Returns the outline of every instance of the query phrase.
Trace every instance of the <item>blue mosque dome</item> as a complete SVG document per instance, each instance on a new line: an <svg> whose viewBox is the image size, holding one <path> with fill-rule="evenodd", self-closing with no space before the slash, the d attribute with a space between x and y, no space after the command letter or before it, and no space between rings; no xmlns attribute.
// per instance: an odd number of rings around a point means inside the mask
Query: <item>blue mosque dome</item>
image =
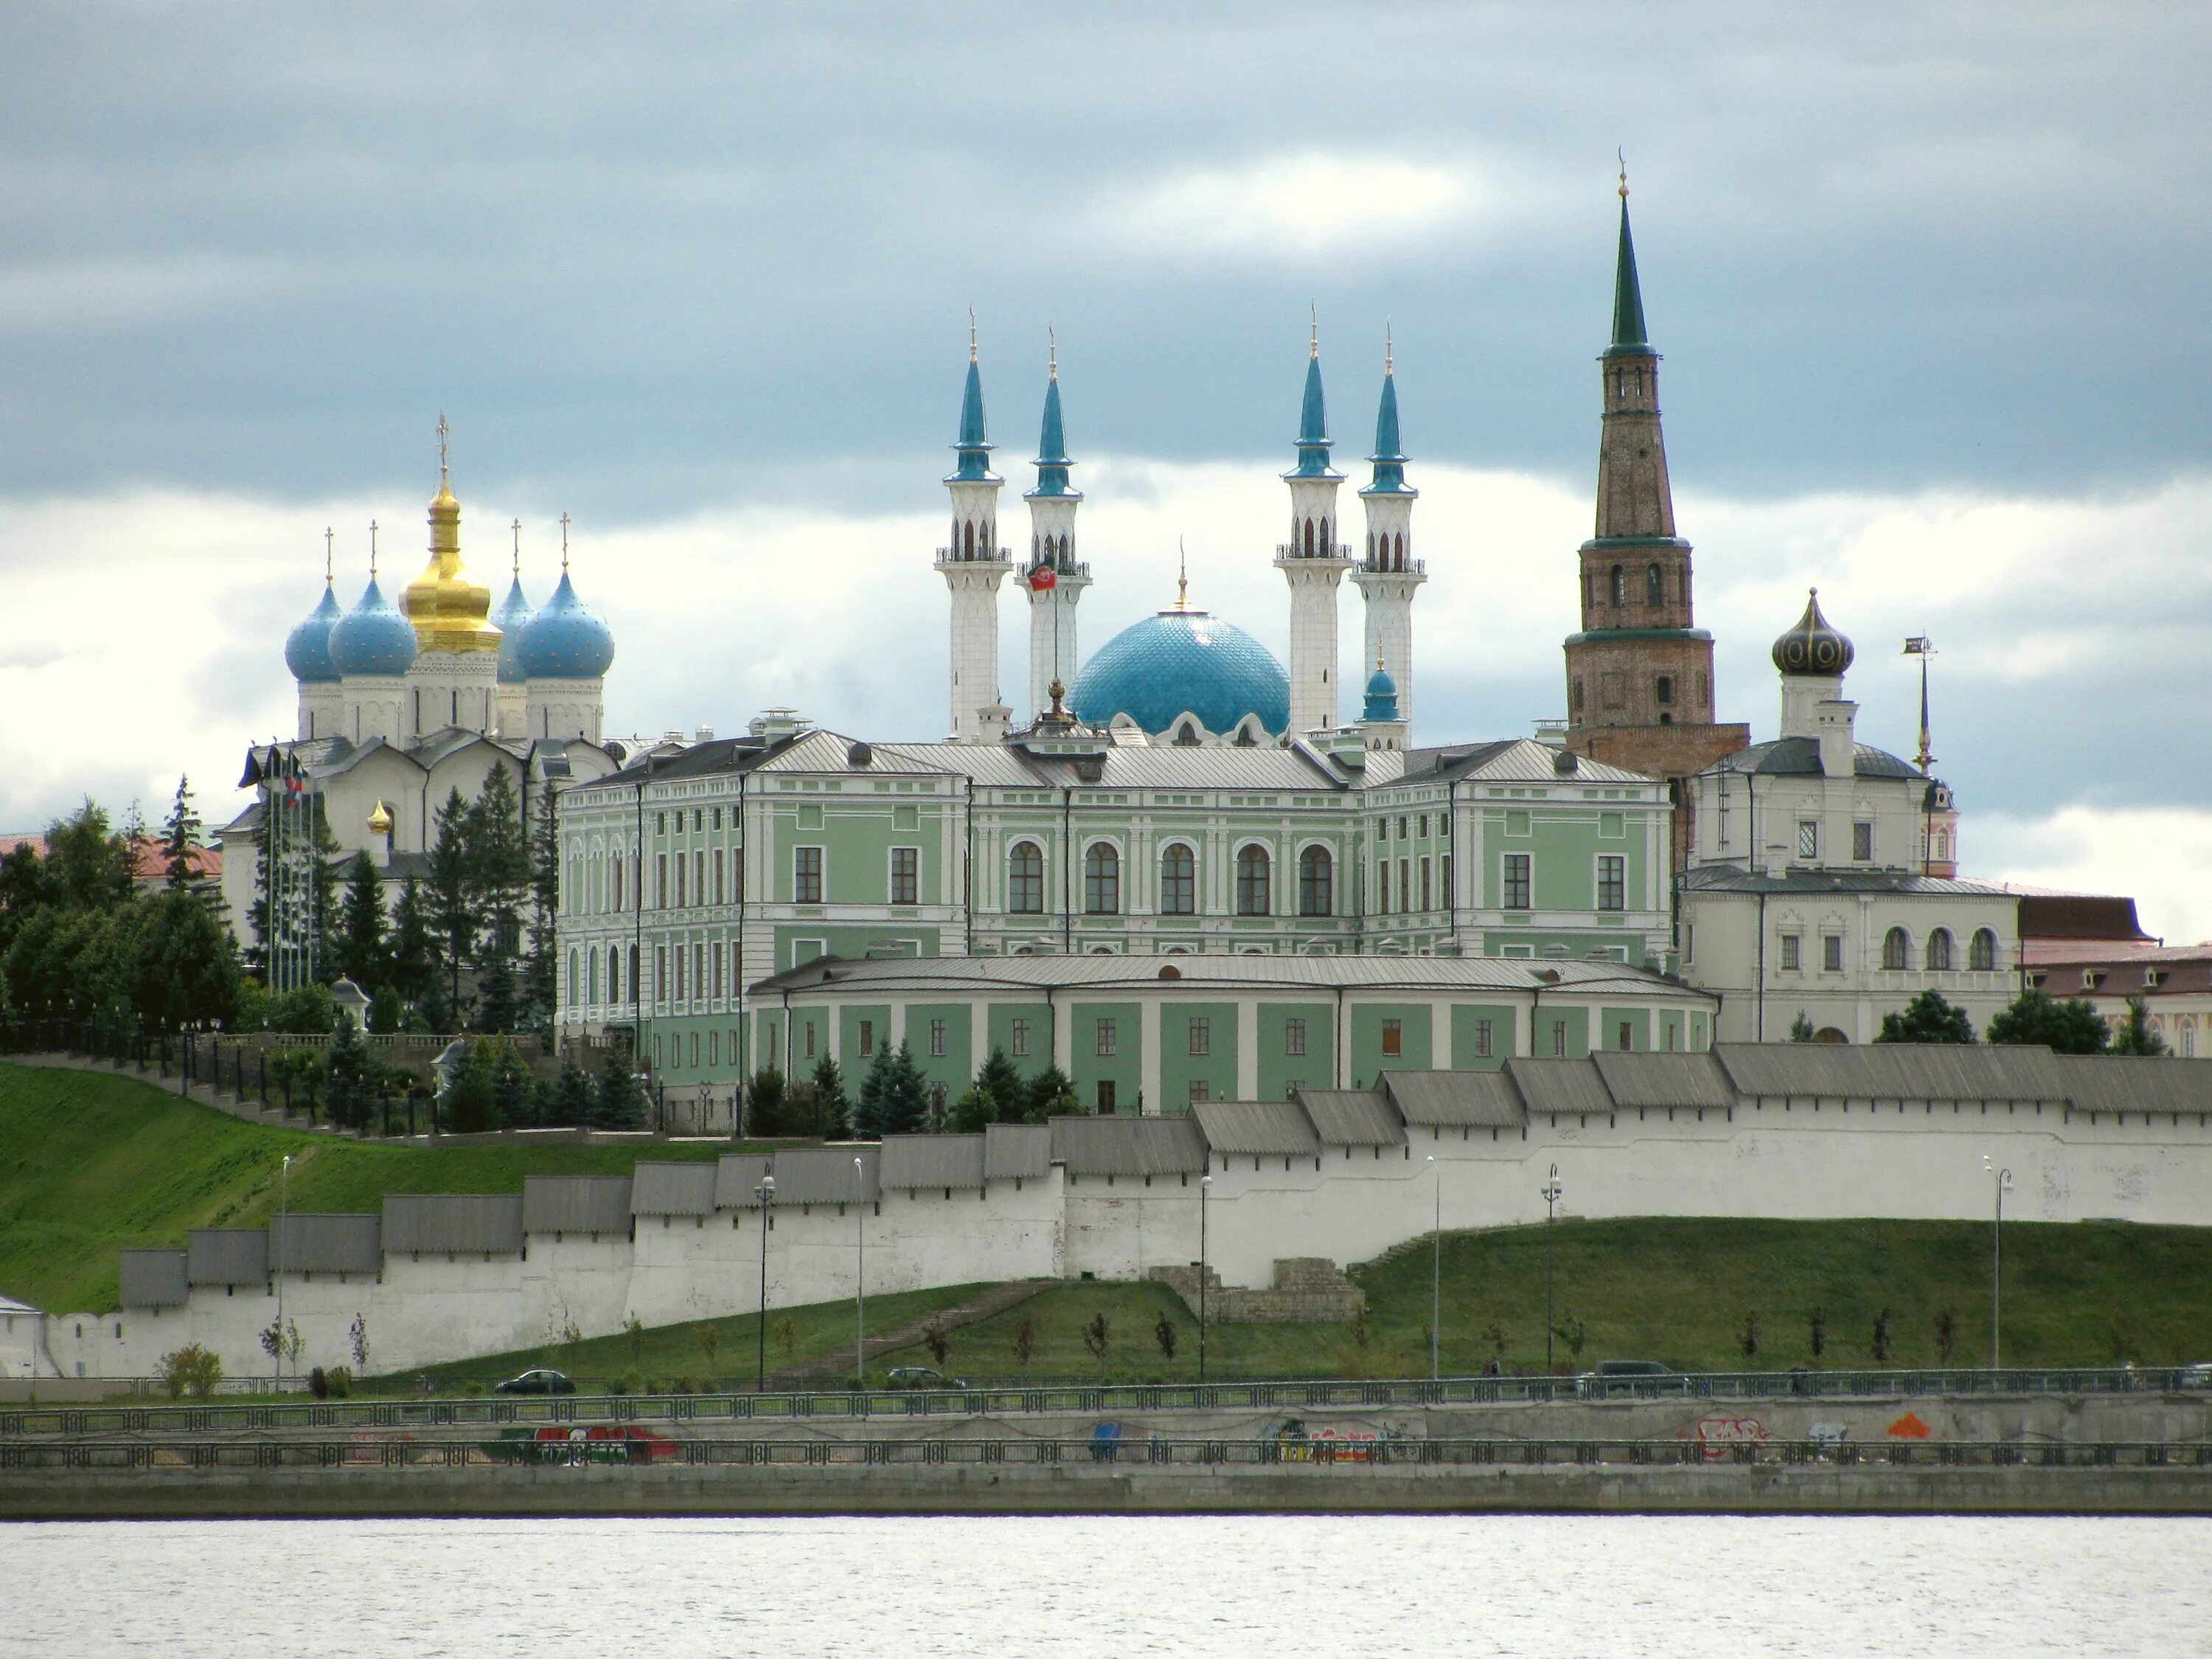
<svg viewBox="0 0 2212 1659"><path fill-rule="evenodd" d="M1280 735L1289 726L1289 678L1284 668L1262 645L1237 627L1200 610L1177 608L1159 612L1122 630L1091 657L1076 678L1068 705L1078 720L1100 726L1125 714L1149 734L1164 733L1183 713L1193 715L1214 734L1226 733L1251 714L1272 734Z"/></svg>
<svg viewBox="0 0 2212 1659"><path fill-rule="evenodd" d="M328 653L339 675L398 676L405 673L415 660L418 645L414 627L398 608L384 597L373 574L361 600L331 629Z"/></svg>
<svg viewBox="0 0 2212 1659"><path fill-rule="evenodd" d="M501 684L521 684L527 677L521 666L520 653L521 634L534 614L522 590L518 574L514 578L510 590L494 617L501 635L496 680Z"/></svg>
<svg viewBox="0 0 2212 1659"><path fill-rule="evenodd" d="M552 599L521 629L517 653L522 678L586 679L603 678L614 659L614 641L609 626L576 595L566 570ZM506 678L503 650L502 678Z"/></svg>
<svg viewBox="0 0 2212 1659"><path fill-rule="evenodd" d="M289 633L285 649L285 661L297 681L303 683L326 683L338 681L341 673L331 657L331 633L343 614L328 583L318 606Z"/></svg>
<svg viewBox="0 0 2212 1659"><path fill-rule="evenodd" d="M1399 720L1398 695L1394 678L1378 663L1365 688L1362 720L1368 722L1395 722Z"/></svg>

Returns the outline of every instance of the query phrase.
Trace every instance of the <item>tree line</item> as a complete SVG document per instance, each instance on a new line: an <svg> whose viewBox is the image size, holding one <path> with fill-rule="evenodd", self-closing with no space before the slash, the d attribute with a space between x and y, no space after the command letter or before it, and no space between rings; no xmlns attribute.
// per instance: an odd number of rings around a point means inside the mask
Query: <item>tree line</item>
<svg viewBox="0 0 2212 1659"><path fill-rule="evenodd" d="M2060 1054L2158 1056L2169 1053L2167 1045L2150 1023L2145 998L2137 994L2127 998L2127 1016L2116 1025L2083 998L2057 999L2039 988L2030 988L1990 1019L1984 1038L1990 1045L2044 1045ZM1973 1045L1978 1040L1968 1015L1932 988L1917 994L1904 1009L1884 1015L1875 1042ZM1812 1021L1802 1011L1793 1022L1789 1039L1807 1043L1816 1040Z"/></svg>
<svg viewBox="0 0 2212 1659"><path fill-rule="evenodd" d="M943 1093L929 1082L906 1042L878 1047L856 1093L848 1095L842 1069L833 1057L823 1056L805 1079L792 1083L774 1066L760 1069L748 1080L744 1091L745 1133L755 1138L878 1139L886 1134L930 1133L978 1133L993 1123L1045 1124L1052 1115L1082 1115L1071 1079L1054 1066L1026 1079L1001 1048L994 1047L966 1091L947 1105Z"/></svg>

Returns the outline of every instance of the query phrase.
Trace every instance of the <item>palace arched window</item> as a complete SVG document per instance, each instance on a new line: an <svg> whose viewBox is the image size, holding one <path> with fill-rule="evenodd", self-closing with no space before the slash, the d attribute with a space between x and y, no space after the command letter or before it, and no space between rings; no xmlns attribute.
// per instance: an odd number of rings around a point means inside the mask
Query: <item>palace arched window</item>
<svg viewBox="0 0 2212 1659"><path fill-rule="evenodd" d="M1163 853L1161 865L1159 910L1162 915L1188 915L1195 914L1195 860L1192 849L1186 844L1177 843L1169 846Z"/></svg>
<svg viewBox="0 0 2212 1659"><path fill-rule="evenodd" d="M1043 912L1043 860L1040 848L1033 842L1023 841L1014 843L1008 854L1008 909L1011 914L1036 915Z"/></svg>
<svg viewBox="0 0 2212 1659"><path fill-rule="evenodd" d="M1983 928L1976 931L1970 940L1969 955L1970 969L1979 971L1993 971L1996 966L1997 940L1993 930Z"/></svg>
<svg viewBox="0 0 2212 1659"><path fill-rule="evenodd" d="M1249 844L1238 851L1236 862L1237 909L1239 915L1259 916L1271 913L1271 861L1265 848Z"/></svg>
<svg viewBox="0 0 2212 1659"><path fill-rule="evenodd" d="M1310 846L1299 855L1298 870L1299 914L1304 916L1325 916L1334 914L1333 858L1326 847Z"/></svg>
<svg viewBox="0 0 2212 1659"><path fill-rule="evenodd" d="M1084 860L1085 911L1088 915L1108 915L1119 914L1121 908L1119 853L1110 843L1095 843L1086 849Z"/></svg>
<svg viewBox="0 0 2212 1659"><path fill-rule="evenodd" d="M607 1000L611 1003L621 1000L621 954L619 947L611 947L608 953L606 971L607 981Z"/></svg>
<svg viewBox="0 0 2212 1659"><path fill-rule="evenodd" d="M1664 605L1663 575L1660 565L1655 562L1648 566L1647 574L1645 603L1648 607L1656 609Z"/></svg>
<svg viewBox="0 0 2212 1659"><path fill-rule="evenodd" d="M1931 933L1927 940L1925 956L1927 969L1931 971L1948 971L1954 966L1954 939L1948 929L1937 928Z"/></svg>
<svg viewBox="0 0 2212 1659"><path fill-rule="evenodd" d="M1909 938L1903 927L1891 927L1884 937L1882 960L1884 969L1905 969L1910 966L1911 952Z"/></svg>

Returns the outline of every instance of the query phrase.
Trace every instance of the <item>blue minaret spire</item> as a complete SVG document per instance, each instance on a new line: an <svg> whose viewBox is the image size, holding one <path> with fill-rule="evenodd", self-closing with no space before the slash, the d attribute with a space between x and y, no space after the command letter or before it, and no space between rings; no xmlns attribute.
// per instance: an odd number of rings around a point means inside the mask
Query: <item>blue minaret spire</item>
<svg viewBox="0 0 2212 1659"><path fill-rule="evenodd" d="M1073 464L1066 453L1060 387L1057 377L1055 342L1048 357L1048 383L1044 402L1038 455L1035 463L1037 469L1037 486L1029 493L1031 497L1080 495L1070 488L1069 470Z"/></svg>
<svg viewBox="0 0 2212 1659"><path fill-rule="evenodd" d="M1372 480L1362 495L1401 493L1407 490L1403 471L1407 458L1402 452L1397 393L1395 390L1393 357L1386 333L1386 366L1378 408L1375 451L1369 458L1373 465Z"/></svg>
<svg viewBox="0 0 2212 1659"><path fill-rule="evenodd" d="M955 447L959 459L955 472L947 481L985 482L993 480L988 458L993 446L987 441L985 413L981 384L975 325L972 311L970 319L970 353L963 395L958 439Z"/></svg>
<svg viewBox="0 0 2212 1659"><path fill-rule="evenodd" d="M1299 431L1296 443L1297 463L1285 478L1334 478L1341 477L1330 471L1328 453L1333 444L1328 435L1323 388L1318 358L1317 310L1311 323L1309 362L1304 382Z"/></svg>
<svg viewBox="0 0 2212 1659"><path fill-rule="evenodd" d="M1386 325L1384 375L1379 398L1371 483L1359 492L1366 518L1365 555L1352 576L1364 601L1364 659L1376 664L1376 678L1388 683L1391 694L1388 717L1369 713L1362 718L1370 722L1381 719L1411 728L1413 672L1412 609L1417 588L1426 580L1423 562L1412 554L1411 509L1419 492L1406 482L1392 340ZM1369 691L1371 707L1376 686L1370 682Z"/></svg>

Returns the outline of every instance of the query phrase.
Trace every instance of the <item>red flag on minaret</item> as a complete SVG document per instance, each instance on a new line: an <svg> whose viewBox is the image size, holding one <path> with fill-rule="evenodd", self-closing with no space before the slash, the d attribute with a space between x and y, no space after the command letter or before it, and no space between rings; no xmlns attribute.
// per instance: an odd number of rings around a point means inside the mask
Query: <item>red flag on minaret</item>
<svg viewBox="0 0 2212 1659"><path fill-rule="evenodd" d="M1029 580L1032 591L1042 592L1053 590L1056 585L1056 573L1052 566L1040 564L1030 571Z"/></svg>

